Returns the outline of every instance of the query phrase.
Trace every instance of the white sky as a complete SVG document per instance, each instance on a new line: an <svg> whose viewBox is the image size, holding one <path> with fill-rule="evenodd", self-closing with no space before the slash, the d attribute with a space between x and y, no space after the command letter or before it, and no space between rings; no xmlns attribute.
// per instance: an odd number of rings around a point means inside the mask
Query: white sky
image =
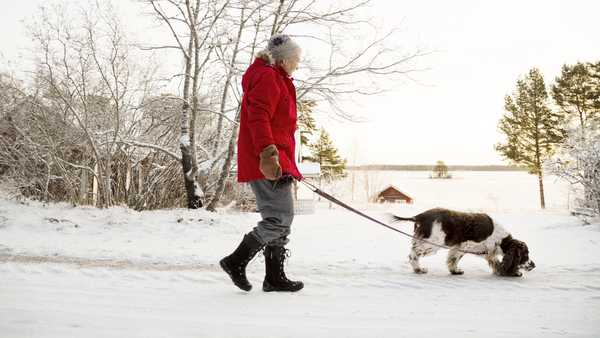
<svg viewBox="0 0 600 338"><path fill-rule="evenodd" d="M376 97L360 98L345 106L348 112L366 117L370 122L357 124L348 122L340 123L321 114L316 118L331 134L341 153L350 163L363 164L368 163L393 164L432 163L440 159L449 164L501 164L502 160L492 147L502 138L495 127L503 112L503 97L513 91L517 79L533 67L541 68L548 86L560 72L560 67L565 63L600 60L600 20L596 17L600 11L600 1L459 1L425 0L407 2L375 0L367 12L383 28L400 26L403 30L397 43L408 47L425 47L436 52L419 60L419 66L431 69L414 76L420 83L405 82L394 85L394 90ZM30 17L39 4L49 2L40 0L26 0L5 5L0 13L0 66L10 62L12 69L26 63L20 58L28 41L21 20ZM134 6L122 2L118 4L130 19L124 23L144 34L144 19L137 14ZM315 55L316 51L306 50L308 56ZM353 43L350 36L347 43Z"/></svg>

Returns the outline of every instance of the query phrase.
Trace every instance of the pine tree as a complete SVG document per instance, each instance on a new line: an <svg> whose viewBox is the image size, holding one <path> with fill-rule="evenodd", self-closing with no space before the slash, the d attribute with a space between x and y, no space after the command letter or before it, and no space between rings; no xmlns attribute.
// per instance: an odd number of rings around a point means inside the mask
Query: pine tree
<svg viewBox="0 0 600 338"><path fill-rule="evenodd" d="M593 106L597 113L596 118L597 124L600 124L600 61L594 63L589 63L590 83L592 87L592 96L596 98L594 101Z"/></svg>
<svg viewBox="0 0 600 338"><path fill-rule="evenodd" d="M566 134L563 128L564 122L564 112L554 112L548 108L548 96L542 75L538 69L532 68L524 79L518 80L516 90L513 97L506 95L504 108L507 112L499 122L499 129L506 135L506 143L500 143L496 145L496 150L506 158L516 164L528 166L530 174L538 175L541 207L545 208L542 166L545 160L551 157L556 146L564 140Z"/></svg>
<svg viewBox="0 0 600 338"><path fill-rule="evenodd" d="M337 151L328 133L324 129L320 129L320 135L318 140L314 143L310 145L312 156L311 160L320 164L323 177L327 179L332 179L343 176L346 164L346 160L342 160Z"/></svg>
<svg viewBox="0 0 600 338"><path fill-rule="evenodd" d="M556 78L556 82L552 87L552 95L559 108L570 118L576 118L583 136L590 122L600 121L600 62L596 65L589 63L578 63L574 65L563 65L562 69L561 76ZM595 71L599 77L594 77Z"/></svg>
<svg viewBox="0 0 600 338"><path fill-rule="evenodd" d="M315 131L317 130L315 121L312 115L316 102L313 100L302 100L298 102L298 121L297 125L300 132L300 140L302 146L307 146L309 141L309 136L312 136Z"/></svg>
<svg viewBox="0 0 600 338"><path fill-rule="evenodd" d="M552 91L553 97L558 107L567 114L568 118L577 120L580 140L574 143L571 139L565 144L565 148L573 147L575 144L592 145L586 139L593 135L597 135L596 131L594 127L600 125L600 62L594 63L578 63L574 65L563 65L561 76L556 78L556 84L552 86ZM597 176L592 166L588 166L582 165L580 174L585 182L593 181L593 178ZM584 184L584 201L590 201L595 200L594 191L590 186ZM579 158L577 162L582 164L586 163ZM575 137L571 134L571 138Z"/></svg>

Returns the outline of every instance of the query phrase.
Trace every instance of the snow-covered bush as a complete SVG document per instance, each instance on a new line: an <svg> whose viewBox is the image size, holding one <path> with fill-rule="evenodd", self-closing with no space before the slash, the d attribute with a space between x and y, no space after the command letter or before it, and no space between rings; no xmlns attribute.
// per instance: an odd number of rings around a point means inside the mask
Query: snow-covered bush
<svg viewBox="0 0 600 338"><path fill-rule="evenodd" d="M547 163L547 169L552 173L568 181L572 186L578 197L576 202L579 212L588 216L600 216L600 125L597 124L582 131L580 128L572 130L567 140L555 158Z"/></svg>

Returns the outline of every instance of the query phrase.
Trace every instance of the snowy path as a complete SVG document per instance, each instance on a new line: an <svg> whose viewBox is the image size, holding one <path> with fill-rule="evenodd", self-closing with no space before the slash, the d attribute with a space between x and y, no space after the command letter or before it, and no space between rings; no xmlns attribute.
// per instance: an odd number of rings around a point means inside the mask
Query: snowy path
<svg viewBox="0 0 600 338"><path fill-rule="evenodd" d="M28 264L12 262L0 264L0 273L3 277L0 293L0 331L3 337L249 337L273 336L282 337L387 337L392 336L429 337L441 334L451 337L559 337L598 337L600 267L586 273L586 283L572 285L568 279L558 283L547 283L566 273L540 275L523 280L498 279L483 272L472 276L450 277L446 275L416 276L403 269L399 271L317 271L304 278L308 287L299 294L266 294L257 290L247 293L236 291L216 268L201 270L157 271L146 269L79 268L69 264ZM249 276L257 287L261 278L260 273L254 272Z"/></svg>
<svg viewBox="0 0 600 338"><path fill-rule="evenodd" d="M549 212L517 212L493 215L509 226L515 236L527 242L537 268L523 278L500 278L492 275L483 260L467 255L459 265L466 271L464 276L450 276L444 267L445 251L423 261L430 271L428 275L414 275L407 264L408 240L340 210L320 209L316 215L300 216L296 219L291 247L293 255L287 268L289 276L303 279L307 288L296 294L265 294L260 289L264 269L261 255L249 265L249 277L255 287L249 294L236 290L215 263L232 248L258 216L254 214L213 214L200 211L176 210L138 213L124 209L101 210L61 206L45 207L0 201L0 337L369 337L600 337L600 225L581 226L577 220L567 215ZM383 218L385 210L375 208L368 213ZM418 207L414 206L400 212L411 215Z"/></svg>

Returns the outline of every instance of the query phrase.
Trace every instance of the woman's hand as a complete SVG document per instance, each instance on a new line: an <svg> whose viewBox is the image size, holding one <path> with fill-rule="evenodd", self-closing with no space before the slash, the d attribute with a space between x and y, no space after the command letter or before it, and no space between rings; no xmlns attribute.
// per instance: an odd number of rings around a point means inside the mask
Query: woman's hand
<svg viewBox="0 0 600 338"><path fill-rule="evenodd" d="M275 180L279 179L282 175L282 170L279 161L278 151L275 145L271 144L263 149L260 154L260 159L259 168L261 172L265 177L267 179L271 180Z"/></svg>

